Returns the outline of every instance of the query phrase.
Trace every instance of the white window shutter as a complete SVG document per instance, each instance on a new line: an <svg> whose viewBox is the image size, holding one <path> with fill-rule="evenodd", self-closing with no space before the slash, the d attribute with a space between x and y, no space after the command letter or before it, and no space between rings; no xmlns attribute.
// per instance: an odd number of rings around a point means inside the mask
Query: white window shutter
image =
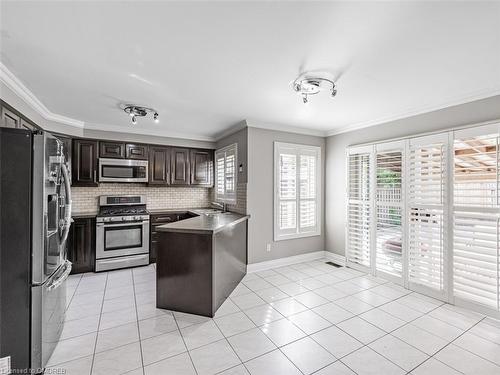
<svg viewBox="0 0 500 375"><path fill-rule="evenodd" d="M215 166L216 182L215 180L216 199L223 202L236 204L237 174L237 144L233 144L215 151L215 159L216 161Z"/></svg>
<svg viewBox="0 0 500 375"><path fill-rule="evenodd" d="M408 241L409 251L408 272L409 282L419 285L434 291L439 294L444 291L444 255L445 223L445 213L444 206L446 198L446 178L447 174L446 165L446 143L438 140L434 142L430 138L428 143L423 143L416 140L415 144L410 144L408 194L409 236Z"/></svg>
<svg viewBox="0 0 500 375"><path fill-rule="evenodd" d="M500 310L500 283L499 279L500 271L500 242L499 238L500 228L500 207L498 198L499 180L499 172L498 168L499 158L499 134L497 130L496 133L463 137L457 134L454 143L454 194L453 217L454 221L453 234L453 291L454 297L497 310Z"/></svg>
<svg viewBox="0 0 500 375"><path fill-rule="evenodd" d="M274 236L275 240L280 240L315 235L320 233L320 158L320 147L275 142L275 232Z"/></svg>
<svg viewBox="0 0 500 375"><path fill-rule="evenodd" d="M372 191L371 181L372 159L371 153L353 153L348 156L348 196L347 219L348 228L347 231L347 259L349 262L368 267L370 266L371 234L371 202L370 202Z"/></svg>

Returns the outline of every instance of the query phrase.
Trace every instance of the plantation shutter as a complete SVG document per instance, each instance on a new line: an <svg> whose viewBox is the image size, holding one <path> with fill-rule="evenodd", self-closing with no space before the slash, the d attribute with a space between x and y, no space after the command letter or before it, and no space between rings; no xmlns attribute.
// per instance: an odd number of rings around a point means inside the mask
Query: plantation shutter
<svg viewBox="0 0 500 375"><path fill-rule="evenodd" d="M228 203L236 203L236 190L237 176L236 172L237 156L237 146L235 143L215 152L215 157L216 163L215 167L216 181L216 199Z"/></svg>
<svg viewBox="0 0 500 375"><path fill-rule="evenodd" d="M300 232L304 233L310 231L315 231L317 226L317 214L319 202L317 198L317 182L318 178L317 173L317 155L315 151L301 150L299 157L300 169L299 173L300 183L299 193L300 197L300 205L299 210L300 214L299 219Z"/></svg>
<svg viewBox="0 0 500 375"><path fill-rule="evenodd" d="M348 262L363 266L370 267L371 229L371 192L372 188L371 184L372 164L372 151L366 148L349 150L347 165L348 171L348 183L347 224L347 251L346 253Z"/></svg>
<svg viewBox="0 0 500 375"><path fill-rule="evenodd" d="M279 155L279 165L280 163L279 175L279 228L282 233L296 233L297 229L297 163L297 155L295 150L283 150Z"/></svg>
<svg viewBox="0 0 500 375"><path fill-rule="evenodd" d="M402 278L403 268L403 231L402 221L403 199L402 192L403 182L402 178L403 168L403 158L404 142L396 142L389 144L377 145L375 158L376 168L376 192L375 196L376 202L376 270L398 278Z"/></svg>
<svg viewBox="0 0 500 375"><path fill-rule="evenodd" d="M408 279L410 283L419 285L440 294L444 291L444 241L446 228L445 222L446 183L447 171L446 164L447 134L442 135L418 138L410 140L409 171L408 191L408 248Z"/></svg>
<svg viewBox="0 0 500 375"><path fill-rule="evenodd" d="M499 283L500 267L499 261L500 253L499 231L500 226L499 183L499 135L498 126L470 129L456 132L454 143L454 191L453 214L454 219L453 254L453 280L454 284L453 293L456 298L482 305L496 310L500 309Z"/></svg>
<svg viewBox="0 0 500 375"><path fill-rule="evenodd" d="M276 142L275 147L275 240L319 234L320 230L320 196L319 192L320 170L320 147L291 144Z"/></svg>

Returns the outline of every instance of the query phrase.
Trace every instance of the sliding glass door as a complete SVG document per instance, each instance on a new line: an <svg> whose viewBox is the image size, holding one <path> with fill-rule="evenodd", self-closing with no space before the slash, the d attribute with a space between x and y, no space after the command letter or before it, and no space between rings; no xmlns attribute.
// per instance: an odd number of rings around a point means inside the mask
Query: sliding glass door
<svg viewBox="0 0 500 375"><path fill-rule="evenodd" d="M347 199L346 257L348 265L391 280L415 291L449 302L470 307L500 317L500 123L392 142L349 148L347 155L348 186Z"/></svg>
<svg viewBox="0 0 500 375"><path fill-rule="evenodd" d="M371 199L372 195L373 145L368 147L351 148L347 156L348 183L347 194L347 231L346 235L347 249L346 254L348 264L352 267L365 270L369 272L371 264L371 229L372 225L371 220L373 208Z"/></svg>
<svg viewBox="0 0 500 375"><path fill-rule="evenodd" d="M425 137L417 138L409 140L408 179L408 187L407 191L408 205L408 284L411 289L423 292L436 298L446 299L446 279L447 265L445 261L445 257L447 214L445 207L447 197L447 152L448 134L441 134Z"/></svg>
<svg viewBox="0 0 500 375"><path fill-rule="evenodd" d="M373 257L374 271L376 275L386 277L398 283L402 283L404 259L403 252L405 248L404 243L404 176L403 172L404 166L404 153L405 141L401 141L375 145L375 186L376 192L374 196L375 202L375 232Z"/></svg>
<svg viewBox="0 0 500 375"><path fill-rule="evenodd" d="M500 217L499 192L499 125L456 131L453 145L454 151L454 173L453 186L454 190L453 213L453 296L455 301L464 304L475 304L487 309L500 310L500 251L499 235L500 231L499 221Z"/></svg>

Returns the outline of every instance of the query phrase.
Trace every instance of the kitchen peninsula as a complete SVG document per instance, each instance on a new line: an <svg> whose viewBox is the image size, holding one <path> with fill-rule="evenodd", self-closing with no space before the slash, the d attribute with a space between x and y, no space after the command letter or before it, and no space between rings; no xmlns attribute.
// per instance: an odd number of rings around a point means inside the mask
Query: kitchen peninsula
<svg viewBox="0 0 500 375"><path fill-rule="evenodd" d="M189 212L196 216L191 218L159 226L156 228L159 238L157 253L157 307L177 311L212 317L220 306L238 284L246 273L247 261L247 224L249 216L228 212L219 212L211 210L194 210Z"/></svg>

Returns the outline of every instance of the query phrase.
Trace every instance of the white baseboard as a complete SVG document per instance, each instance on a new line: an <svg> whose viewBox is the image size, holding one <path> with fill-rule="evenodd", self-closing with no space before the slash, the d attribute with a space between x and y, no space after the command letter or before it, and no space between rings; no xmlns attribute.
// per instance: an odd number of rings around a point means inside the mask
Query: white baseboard
<svg viewBox="0 0 500 375"><path fill-rule="evenodd" d="M346 260L345 256L344 256L327 251L325 251L325 258L334 263L341 266L345 266L346 264Z"/></svg>
<svg viewBox="0 0 500 375"><path fill-rule="evenodd" d="M280 258L268 261L250 264L247 265L247 273L251 273L270 269L289 265L294 264L320 259L325 257L325 251L317 251L313 252L294 256Z"/></svg>

